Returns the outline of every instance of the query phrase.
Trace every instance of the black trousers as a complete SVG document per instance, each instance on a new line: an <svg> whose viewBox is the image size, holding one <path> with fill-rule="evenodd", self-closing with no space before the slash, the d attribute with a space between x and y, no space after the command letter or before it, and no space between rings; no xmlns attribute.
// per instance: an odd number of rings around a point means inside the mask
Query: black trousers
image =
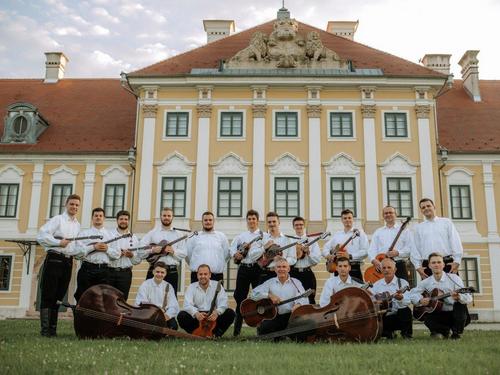
<svg viewBox="0 0 500 375"><path fill-rule="evenodd" d="M283 330L287 327L288 323L291 313L287 313L283 314L277 314L275 318L271 320L263 320L259 327L258 325L257 331L258 335L263 335L274 332L278 331Z"/></svg>
<svg viewBox="0 0 500 375"><path fill-rule="evenodd" d="M408 281L408 273L407 264L405 260L397 260L396 263L396 274L395 272L396 277L403 279L407 281Z"/></svg>
<svg viewBox="0 0 500 375"><path fill-rule="evenodd" d="M238 268L235 291L234 292L234 297L237 304L236 309L236 315L234 325L234 335L239 335L243 323L243 319L240 313L240 306L243 300L247 298L250 289L250 285L253 289L259 285L259 279L261 270L259 266L255 263L249 266L245 264L241 263Z"/></svg>
<svg viewBox="0 0 500 375"><path fill-rule="evenodd" d="M78 302L83 293L89 288L96 285L101 284L108 284L109 276L109 267L105 264L95 264L84 261L78 273L77 278L77 289L74 295L77 302Z"/></svg>
<svg viewBox="0 0 500 375"><path fill-rule="evenodd" d="M290 276L299 280L302 284L305 290L312 289L314 290L314 293L309 296L309 304L315 304L315 296L317 285L317 281L314 272L309 268L303 270L292 267L290 272Z"/></svg>
<svg viewBox="0 0 500 375"><path fill-rule="evenodd" d="M264 283L266 281L274 277L276 277L276 275L275 271L270 270L266 268L267 269L263 269L259 267L260 271L259 279L258 283L259 285Z"/></svg>
<svg viewBox="0 0 500 375"><path fill-rule="evenodd" d="M178 324L175 318L172 318L165 322L165 327L174 330L178 330Z"/></svg>
<svg viewBox="0 0 500 375"><path fill-rule="evenodd" d="M163 280L171 284L174 290L175 295L177 296L178 285L179 275L178 271L177 266L168 266L167 273ZM146 280L154 277L153 274L154 265L150 265L148 271L147 270Z"/></svg>
<svg viewBox="0 0 500 375"><path fill-rule="evenodd" d="M355 278L359 280L361 282L363 282L363 276L361 270L361 264L359 263L352 263L351 266L351 270L349 273L350 276Z"/></svg>
<svg viewBox="0 0 500 375"><path fill-rule="evenodd" d="M223 280L223 273L212 273L211 276L211 280L218 281ZM197 276L197 272L193 271L192 271L190 276L191 282L192 283L196 282L198 281Z"/></svg>
<svg viewBox="0 0 500 375"><path fill-rule="evenodd" d="M109 267L109 275L108 284L116 288L121 291L124 295L125 301L127 301L131 285L132 279L132 268L115 268Z"/></svg>
<svg viewBox="0 0 500 375"><path fill-rule="evenodd" d="M393 332L397 331L401 331L401 335L407 338L412 337L413 332L412 327L412 314L411 309L407 307L402 309L398 309L397 313L392 315L384 315L383 320L383 329L382 336L392 338Z"/></svg>
<svg viewBox="0 0 500 375"><path fill-rule="evenodd" d="M62 301L67 291L71 277L73 262L73 258L68 258L63 255L48 253L45 259L41 277L41 300L40 308L45 310L45 308L58 310L57 301Z"/></svg>
<svg viewBox="0 0 500 375"><path fill-rule="evenodd" d="M429 329L431 333L439 333L445 336L449 336L450 330L455 334L462 334L465 326L467 326L470 322L470 318L467 306L458 302L455 302L452 311L435 311L432 313L426 315L424 323Z"/></svg>
<svg viewBox="0 0 500 375"><path fill-rule="evenodd" d="M228 308L223 314L219 315L216 321L216 326L213 332L215 337L221 337L227 330L233 322L235 317L235 313L232 309ZM178 322L180 327L188 333L192 333L195 329L199 327L199 321L195 318L185 311L180 311L177 317Z"/></svg>

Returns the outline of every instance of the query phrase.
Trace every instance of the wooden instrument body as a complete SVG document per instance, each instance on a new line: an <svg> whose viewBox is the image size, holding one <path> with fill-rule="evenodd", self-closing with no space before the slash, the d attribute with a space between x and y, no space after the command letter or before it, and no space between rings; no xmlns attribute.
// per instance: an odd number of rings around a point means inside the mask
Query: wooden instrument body
<svg viewBox="0 0 500 375"><path fill-rule="evenodd" d="M333 256L329 259L326 262L326 269L329 273L333 273L337 272L337 263L336 265L337 258L342 257L342 256L349 257L347 250L345 250L345 246L340 246L342 245L337 244L333 252Z"/></svg>
<svg viewBox="0 0 500 375"><path fill-rule="evenodd" d="M256 327L260 325L263 320L270 320L275 318L277 314L277 308L275 304L273 304L272 300L268 298L255 301L250 299L246 299L241 303L240 308L240 312L246 324L252 327Z"/></svg>
<svg viewBox="0 0 500 375"><path fill-rule="evenodd" d="M441 289L435 288L429 294L426 290L421 294L425 298L431 298L431 300L427 306L414 306L413 310L413 314L414 318L420 321L425 321L426 315L435 311L441 311L443 306L442 298L446 298L445 294ZM443 296L440 300L439 296Z"/></svg>
<svg viewBox="0 0 500 375"><path fill-rule="evenodd" d="M257 261L257 264L263 269L265 269L273 260L277 255L281 255L283 250L279 245L275 244L272 244Z"/></svg>
<svg viewBox="0 0 500 375"><path fill-rule="evenodd" d="M365 281L369 282L374 283L383 278L384 277L382 272L378 271L376 267L374 265L370 265L365 271L363 277ZM384 259L388 257L385 253L381 253L377 255L375 259L379 261L380 263Z"/></svg>
<svg viewBox="0 0 500 375"><path fill-rule="evenodd" d="M210 338L214 336L213 331L215 329L216 325L216 320L212 321L210 321L207 319L203 319L203 320L199 322L199 327L196 328L192 333L192 335L203 337Z"/></svg>

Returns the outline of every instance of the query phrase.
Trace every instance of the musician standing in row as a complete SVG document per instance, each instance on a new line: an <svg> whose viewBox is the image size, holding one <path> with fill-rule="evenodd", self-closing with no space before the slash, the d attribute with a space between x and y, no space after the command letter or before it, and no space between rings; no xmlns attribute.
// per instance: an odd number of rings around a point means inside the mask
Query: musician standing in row
<svg viewBox="0 0 500 375"><path fill-rule="evenodd" d="M350 261L351 270L350 275L362 283L363 277L361 271L361 265L365 257L366 257L369 246L368 238L363 231L359 230L360 234L349 243L343 250L346 251ZM355 228L353 228L354 220L354 216L352 210L346 209L341 212L341 219L344 229L333 234L332 238L326 243L323 249L323 256L328 260L335 256L334 250L337 245L341 246L348 239L353 236Z"/></svg>
<svg viewBox="0 0 500 375"><path fill-rule="evenodd" d="M234 336L240 335L243 320L240 313L240 307L241 303L248 295L251 286L254 290L259 284L259 279L261 270L256 261L263 255L262 236L262 232L259 228L259 213L254 210L249 210L246 215L246 221L248 230L235 237L230 246L230 254L234 259L235 263L239 263L236 280L236 284L234 293L234 297L237 304L236 309L236 316L234 324ZM239 251L247 251L246 257ZM255 240L260 237L262 240Z"/></svg>
<svg viewBox="0 0 500 375"><path fill-rule="evenodd" d="M76 217L81 201L80 196L73 194L67 197L65 204L65 211L61 214L53 217L45 224L40 229L37 236L37 240L47 253L41 274L41 296L40 313L41 335L47 337L56 335L58 316L58 308L57 301L62 301L67 292L72 272L73 260L73 256L78 253L74 242L67 239L76 237L80 230L80 225ZM56 240L55 236L62 238Z"/></svg>
<svg viewBox="0 0 500 375"><path fill-rule="evenodd" d="M121 256L121 252L115 241L109 244L103 243L114 238L111 232L104 227L105 211L101 207L92 209L92 227L81 232L78 236L86 236L99 235L104 238L98 242L94 240L85 240L77 241L77 246L83 256L83 260L77 275L77 289L74 295L77 302L85 291L92 286L99 284L107 284L109 277L109 269L108 267L110 260L116 260Z"/></svg>
<svg viewBox="0 0 500 375"><path fill-rule="evenodd" d="M332 296L339 291L348 287L360 287L363 285L355 280L350 275L351 267L349 259L346 257L337 257L336 262L338 275L336 276L332 275L325 283L321 294L319 304L321 308L329 304Z"/></svg>
<svg viewBox="0 0 500 375"><path fill-rule="evenodd" d="M368 255L372 264L380 271L382 271L382 265L376 258L377 255L382 254L394 259L396 263L396 276L403 279L408 280L408 274L406 264L412 250L413 243L410 231L404 229L392 251L388 251L395 238L400 230L401 224L397 223L397 214L395 208L389 205L383 208L382 213L386 225L376 230L373 235L371 241L368 251Z"/></svg>
<svg viewBox="0 0 500 375"><path fill-rule="evenodd" d="M115 260L110 260L109 265L109 275L108 284L118 289L124 294L125 302L128 298L132 280L132 269L133 265L140 264L141 258L137 252L128 251L129 248L137 246L139 242L137 237L129 232L129 228L130 212L122 210L116 214L117 228L110 231L113 239L130 233L130 237L122 238L116 241L116 247L120 250L121 254L119 258Z"/></svg>
<svg viewBox="0 0 500 375"><path fill-rule="evenodd" d="M186 256L185 241L181 241L171 246L166 246L163 251L163 255L157 260L164 263L167 270L165 280L167 282L173 287L175 295L177 295L179 274L178 272L178 268L181 262ZM171 242L182 236L177 231L173 229L173 209L165 206L161 211L161 225L148 232L142 239L140 243L141 246L147 246L153 244L158 244L162 241ZM141 252L143 259L152 254L161 251L161 246L154 246L152 250L148 250ZM153 277L153 270L154 264L150 264L146 278L149 279Z"/></svg>
<svg viewBox="0 0 500 375"><path fill-rule="evenodd" d="M431 271L425 268L422 264L428 257L433 252L439 251L445 258L449 257L453 258L451 265L444 268L445 272L457 273L460 265L463 254L463 249L460 237L453 223L450 219L436 216L435 206L432 200L428 198L422 198L419 203L420 210L426 219L417 225L414 230L414 251L411 256L415 268L423 279L431 275Z"/></svg>
<svg viewBox="0 0 500 375"><path fill-rule="evenodd" d="M297 262L291 267L290 276L299 280L305 289L311 289L315 292L309 296L309 304L315 304L315 293L317 286L317 281L314 273L311 268L318 264L321 259L321 252L317 242L309 246L307 244L296 244L296 252L302 253L302 257L300 259L297 255ZM297 215L292 222L296 236L302 239L306 238L305 223L305 219Z"/></svg>
<svg viewBox="0 0 500 375"><path fill-rule="evenodd" d="M394 338L394 332L399 330L403 338L412 339L412 312L408 306L411 303L409 290L404 292L402 290L409 287L408 283L405 279L401 278L396 275L396 262L390 258L384 258L381 262L381 267L384 278L375 282L372 288L372 293L377 294L387 292L394 297L389 302L389 311L383 317L383 329L382 336L390 339Z"/></svg>

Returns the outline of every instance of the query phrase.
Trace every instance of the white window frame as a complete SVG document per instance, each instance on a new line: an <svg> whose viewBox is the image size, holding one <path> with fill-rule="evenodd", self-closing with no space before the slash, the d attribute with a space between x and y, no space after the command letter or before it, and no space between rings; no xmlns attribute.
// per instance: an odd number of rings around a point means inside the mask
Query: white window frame
<svg viewBox="0 0 500 375"><path fill-rule="evenodd" d="M246 141L246 109L238 109L230 108L228 109L219 109L217 113L217 141L227 142L230 141ZM223 136L219 133L221 133L221 129L222 113L242 113L242 136Z"/></svg>
<svg viewBox="0 0 500 375"><path fill-rule="evenodd" d="M381 117L381 122L382 140L386 142L412 142L411 123L410 110L401 110L396 107L391 110L388 109L380 111ZM385 131L385 113L402 113L406 115L407 123L407 137L387 137Z"/></svg>
<svg viewBox="0 0 500 375"><path fill-rule="evenodd" d="M357 140L356 133L356 110L350 110L338 109L336 110L332 109L327 111L327 117L326 121L327 125L327 129L328 141L335 142L339 141L340 142L351 142ZM352 137L346 137L332 136L330 131L331 129L331 124L330 122L332 113L351 113L352 117Z"/></svg>
<svg viewBox="0 0 500 375"><path fill-rule="evenodd" d="M292 142L301 141L301 109L290 109L286 107L282 109L272 109L272 140L281 142L292 141ZM276 112L284 112L297 113L297 136L293 137L289 137L277 136L275 131L276 129Z"/></svg>
<svg viewBox="0 0 500 375"><path fill-rule="evenodd" d="M0 252L0 256L8 256L12 257L11 266L12 264L12 271L9 276L10 277L9 284L9 289L7 290L0 290L0 294L12 293L13 277L15 269L15 264L16 258L15 260L16 255L15 253L11 253L11 252L4 253Z"/></svg>
<svg viewBox="0 0 500 375"><path fill-rule="evenodd" d="M101 197L102 207L104 210L105 190L106 185L111 184L121 184L125 185L124 198L124 210L128 210L128 204L129 180L131 172L127 171L123 166L117 165L113 165L101 172L102 180L103 180L102 184ZM106 222L115 225L116 219L114 218L106 218Z"/></svg>
<svg viewBox="0 0 500 375"><path fill-rule="evenodd" d="M46 220L50 220L50 214L52 199L52 192L54 184L65 184L72 185L72 192L75 193L76 181L76 177L79 172L65 165L62 165L57 168L53 169L47 173L51 176L50 181L48 195L48 201L49 203L47 207Z"/></svg>
<svg viewBox="0 0 500 375"><path fill-rule="evenodd" d="M191 140L192 128L192 109L184 109L178 108L180 109L168 109L164 110L163 124L162 129L162 141L177 142L185 142ZM166 135L167 123L167 117L168 113L177 113L179 112L188 113L188 129L187 136L177 136L175 137Z"/></svg>
<svg viewBox="0 0 500 375"><path fill-rule="evenodd" d="M478 276L478 286L477 295L482 295L483 293L482 277L481 264L481 257L478 255L469 255L463 254L462 258L476 259L477 268ZM480 249L469 250L469 249L466 251L480 251Z"/></svg>
<svg viewBox="0 0 500 375"><path fill-rule="evenodd" d="M19 184L16 206L16 217L0 217L0 232L10 233L14 232L18 232L18 228L20 208L21 198L23 190L23 177L25 173L24 171L15 165L10 164L0 169L0 181L5 184Z"/></svg>

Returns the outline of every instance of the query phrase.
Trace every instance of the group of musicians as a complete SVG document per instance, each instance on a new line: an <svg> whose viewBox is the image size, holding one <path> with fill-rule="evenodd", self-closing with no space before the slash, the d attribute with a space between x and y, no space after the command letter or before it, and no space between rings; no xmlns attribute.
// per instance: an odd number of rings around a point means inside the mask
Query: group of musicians
<svg viewBox="0 0 500 375"><path fill-rule="evenodd" d="M116 214L116 229L110 230L104 227L105 213L101 207L92 210L92 227L82 232L76 218L81 200L75 193L67 198L64 213L54 217L41 227L37 239L47 252L42 272L40 318L42 336L56 336L59 302L63 299L68 289L74 258L82 261L77 276L77 289L74 296L77 302L87 289L98 284L108 284L120 290L127 300L132 280L132 267L145 259L151 263L146 279L139 288L135 302L137 306L147 303L156 305L164 312L168 328L175 329L181 328L190 334L203 321L216 321L213 337L221 337L234 322L234 336L239 336L244 318L240 312L240 306L245 299L258 300L268 298L277 306L278 313L274 319L263 321L256 332L261 335L282 330L286 327L291 313L300 305L316 303L315 293L303 298L305 290L316 290L316 278L312 268L321 261L322 256L335 265L335 273L325 282L318 306L326 306L334 294L348 287L364 288L374 296L383 293L390 294L392 301L384 315L382 336L392 339L396 330L405 338L412 338L412 313L409 306L427 306L437 298L428 296L436 287L450 296L442 299L443 307L425 315L424 322L434 337L459 338L468 322L467 304L473 299L470 294L456 291L465 287L457 272L464 251L458 233L450 220L436 216L434 203L427 197L418 202L425 221L405 231L397 221L397 211L390 205L382 210L385 225L374 232L371 242L363 231L354 228L353 212L347 209L340 214L344 229L334 233L321 251L317 240L326 238L328 233L306 233L306 222L301 216L293 219L294 235L282 234L278 213L270 212L266 215L266 233L259 230L259 212L250 209L246 214L247 230L235 237L230 245L224 233L214 230L214 215L208 211L202 215L202 231L186 234L173 227L173 209L162 208L160 225L146 234L141 241L129 231L130 212L121 211ZM239 265L234 296L237 306L235 311L229 308L227 294L220 282L227 263L230 258ZM186 260L191 272L191 283L185 291L183 309L177 302L179 267L182 260ZM366 256L383 277L372 285L364 284L361 268ZM422 280L409 291L407 265L410 260ZM386 255L381 261L380 254Z"/></svg>

